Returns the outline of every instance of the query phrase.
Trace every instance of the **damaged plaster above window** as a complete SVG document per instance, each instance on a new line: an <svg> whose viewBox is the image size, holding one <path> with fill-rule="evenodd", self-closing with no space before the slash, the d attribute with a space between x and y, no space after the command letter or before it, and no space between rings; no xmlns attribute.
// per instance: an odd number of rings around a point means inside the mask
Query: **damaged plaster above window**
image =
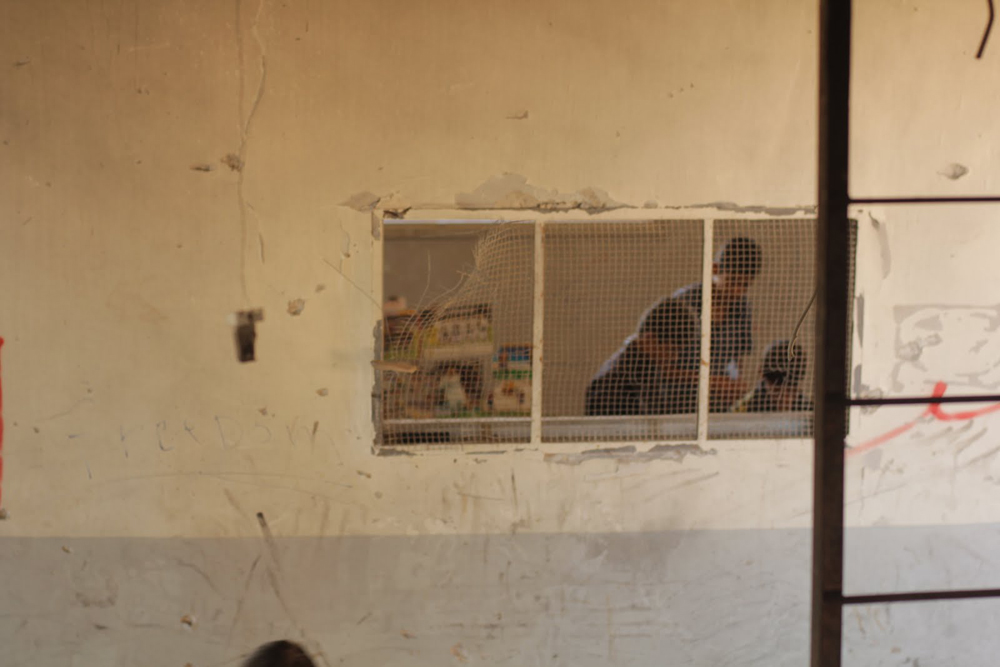
<svg viewBox="0 0 1000 667"><path fill-rule="evenodd" d="M725 201L715 201L710 203L698 204L684 208L708 208L722 211L740 213L761 213L770 216L780 217L800 214L811 215L816 213L816 206L808 205L785 207L776 207L761 205L740 205L733 202Z"/></svg>
<svg viewBox="0 0 1000 667"><path fill-rule="evenodd" d="M750 213L778 217L788 217L798 215L815 215L815 205L774 206L759 204L740 204L728 201L675 205L662 205L653 197L640 203L629 203L617 200L605 190L596 186L587 186L572 192L562 192L555 188L548 188L529 183L526 176L508 172L490 177L470 192L457 192L453 204L429 203L415 203L396 192L380 194L367 190L358 192L339 202L341 206L360 212L382 213L386 218L404 218L409 211L450 209L463 210L528 210L546 213L580 211L593 215L623 209L656 209L675 210L712 209L722 212L739 214ZM378 239L378 232L373 221L373 236Z"/></svg>
<svg viewBox="0 0 1000 667"><path fill-rule="evenodd" d="M380 202L382 197L369 191L363 191L353 195L341 203L342 206L348 207L360 212L365 212L372 211Z"/></svg>
<svg viewBox="0 0 1000 667"><path fill-rule="evenodd" d="M559 211L582 210L590 213L635 207L614 199L605 190L595 187L585 187L575 192L565 193L529 184L527 178L518 174L506 173L500 176L491 177L472 192L456 194L455 204L461 209L527 209L541 211Z"/></svg>

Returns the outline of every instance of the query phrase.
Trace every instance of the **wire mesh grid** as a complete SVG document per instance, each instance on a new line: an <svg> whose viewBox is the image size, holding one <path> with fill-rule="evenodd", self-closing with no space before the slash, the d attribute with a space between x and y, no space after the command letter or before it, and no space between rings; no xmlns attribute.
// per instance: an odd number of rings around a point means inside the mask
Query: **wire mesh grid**
<svg viewBox="0 0 1000 667"><path fill-rule="evenodd" d="M704 248L702 220L547 222L542 229L542 255L536 257L534 223L479 224L463 228L415 224L406 238L386 237L386 288L408 291L415 306L394 295L386 301L379 391L382 445L434 445L527 443L532 430L534 337L542 342L541 438L546 442L597 442L687 440L697 437L703 259L712 256L709 337L707 436L713 438L804 437L811 435L813 352L815 339L814 270L816 223L813 219L714 220L711 248ZM852 223L849 293L853 294L854 228ZM536 294L534 276L540 267L544 280ZM440 267L437 284L431 280L431 268Z"/></svg>
<svg viewBox="0 0 1000 667"><path fill-rule="evenodd" d="M702 268L702 222L695 219L634 222L591 222L546 224L544 231L544 275L543 440L548 442L692 439L696 433L699 331L697 310L669 296L678 289L699 281Z"/></svg>
<svg viewBox="0 0 1000 667"><path fill-rule="evenodd" d="M812 219L782 219L778 220L717 220L714 225L713 252L712 345L709 438L749 438L812 435L813 355L815 344L815 261L816 221ZM848 280L849 295L853 292L854 228L852 224Z"/></svg>
<svg viewBox="0 0 1000 667"><path fill-rule="evenodd" d="M428 251L426 285L414 304L400 294L391 294L384 306L382 359L378 363L381 418L380 428L382 445L441 445L483 443L518 443L527 441L530 435L534 246L533 224L507 223L476 227L456 235L455 230L429 225L416 237ZM437 293L427 289L431 284L431 252L447 241L450 254L469 252L460 282ZM400 286L405 290L421 280L405 275ZM398 239L395 262L405 262L397 251L406 247L403 239ZM387 250L395 240L387 233ZM414 260L419 266L422 256Z"/></svg>

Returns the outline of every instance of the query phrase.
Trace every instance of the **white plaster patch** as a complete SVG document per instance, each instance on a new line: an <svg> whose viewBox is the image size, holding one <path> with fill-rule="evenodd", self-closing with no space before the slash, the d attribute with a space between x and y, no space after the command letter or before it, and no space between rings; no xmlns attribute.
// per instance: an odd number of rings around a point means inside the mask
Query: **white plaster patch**
<svg viewBox="0 0 1000 667"><path fill-rule="evenodd" d="M550 189L528 184L528 179L518 174L506 173L501 176L491 177L472 192L457 194L455 200L458 207L468 209L534 209L548 211L573 210L598 211L632 207L614 199L605 190L594 187L586 187L571 193L561 193L555 189Z"/></svg>

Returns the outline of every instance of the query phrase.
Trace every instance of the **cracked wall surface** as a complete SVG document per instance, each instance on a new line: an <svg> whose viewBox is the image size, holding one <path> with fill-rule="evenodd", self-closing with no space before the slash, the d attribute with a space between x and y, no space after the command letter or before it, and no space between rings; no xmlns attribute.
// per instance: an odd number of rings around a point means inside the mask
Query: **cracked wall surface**
<svg viewBox="0 0 1000 667"><path fill-rule="evenodd" d="M815 13L811 4L774 0L709 8L695 0L472 3L438 0L429 3L158 0L0 4L0 322L3 404L0 639L10 664L39 664L204 666L234 661L266 636L298 637L330 664L660 664L667 653L679 664L802 664L812 456L804 441L719 441L699 450L643 447L615 454L555 450L373 456L371 340L380 312L376 255L380 250L379 212L505 207L597 218L636 208L809 216L815 197ZM992 137L997 135L998 48L972 59L983 8L931 1L861 3L857 12L853 188L856 194L996 193ZM848 521L867 537L847 544L857 587L940 587L963 582L986 585L1000 517L988 499L1000 477L996 415L959 407L934 413L884 408L853 417L848 461ZM859 228L857 382L873 391L987 385L966 363L992 364L995 307L992 209L935 211L896 208L861 212ZM848 648L866 665L934 664L976 616L963 607L891 617L871 608L852 621ZM262 307L253 364L236 363L230 313ZM929 366L905 354L914 322L894 319L930 308L942 329L919 335ZM961 645L972 664L990 648L971 640ZM935 377L941 367L962 369L961 377Z"/></svg>

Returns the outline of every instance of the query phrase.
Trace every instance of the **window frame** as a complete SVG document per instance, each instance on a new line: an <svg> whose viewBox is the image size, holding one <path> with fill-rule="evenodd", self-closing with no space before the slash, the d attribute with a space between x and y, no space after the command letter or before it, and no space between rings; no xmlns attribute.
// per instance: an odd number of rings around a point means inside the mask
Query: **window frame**
<svg viewBox="0 0 1000 667"><path fill-rule="evenodd" d="M545 440L542 410L545 315L544 311L545 273L544 237L546 227L561 223L679 221L700 222L702 230L702 261L701 280L703 287L700 318L700 359L709 359L711 320L710 313L715 221L733 221L815 220L815 212L805 208L789 209L785 212L725 210L712 207L637 208L629 207L587 214L579 209L540 212L533 209L461 209L413 208L402 211L375 208L372 212L373 249L372 274L373 296L384 304L384 277L385 227L392 224L429 225L445 223L479 225L520 223L533 225L534 245L532 400L528 441L387 444L383 442L381 394L381 372L374 370L372 406L375 435L373 450L376 454L423 453L542 451L549 453L572 453L628 449L639 455L659 445L694 445L706 450L728 449L735 445L745 448L748 443L774 442L793 445L812 443L811 413L807 418L798 412L757 415L711 413L716 426L710 433L709 416L709 364L699 363L699 374L696 430L693 438L671 439ZM751 437L739 437L739 428L726 425L749 421L766 421L773 432ZM374 361L383 358L382 314L380 310L374 314ZM669 422L671 415L661 417L639 417L623 418L630 422ZM428 421L428 425L446 423L446 418ZM458 419L472 425L477 419ZM729 438L724 435L727 430L737 434ZM775 425L781 422L789 423L784 429ZM854 286L848 291L853 301Z"/></svg>

